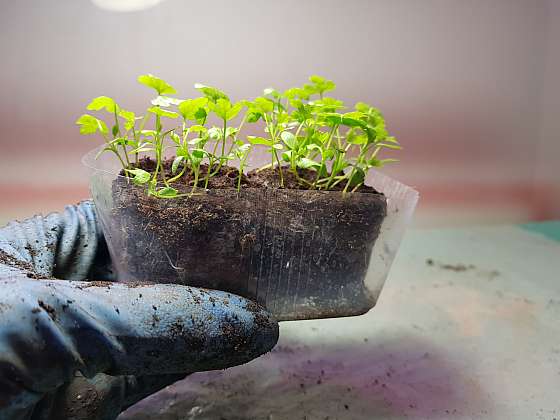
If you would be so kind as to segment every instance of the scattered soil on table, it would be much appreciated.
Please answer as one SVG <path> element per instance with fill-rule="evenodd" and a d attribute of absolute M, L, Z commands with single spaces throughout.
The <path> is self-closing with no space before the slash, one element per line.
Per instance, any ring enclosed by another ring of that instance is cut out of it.
<path fill-rule="evenodd" d="M 285 188 L 279 188 L 278 174 L 272 169 L 243 175 L 241 191 L 236 191 L 238 170 L 230 167 L 222 167 L 217 175 L 210 179 L 208 191 L 197 189 L 197 194 L 166 200 L 147 196 L 145 186 L 134 186 L 121 176 L 113 182 L 113 218 L 120 231 L 116 255 L 126 268 L 131 280 L 183 284 L 227 291 L 257 300 L 282 318 L 283 314 L 294 313 L 297 307 L 302 317 L 326 317 L 364 313 L 372 307 L 371 298 L 363 283 L 372 249 L 386 214 L 386 197 L 372 188 L 364 186 L 357 192 L 344 195 L 339 191 L 322 191 L 302 189 L 295 175 L 285 171 Z M 192 175 L 188 174 L 172 186 L 183 192 L 191 192 Z M 140 168 L 153 171 L 154 161 L 146 158 L 140 161 Z M 301 170 L 298 176 L 312 181 L 315 172 Z M 171 159 L 165 161 L 164 166 L 170 176 Z"/>
<path fill-rule="evenodd" d="M 441 269 L 448 270 L 458 272 L 462 272 L 470 270 L 476 269 L 476 266 L 472 264 L 467 265 L 465 264 L 459 263 L 455 264 L 443 263 L 439 263 L 437 264 Z M 429 258 L 425 261 L 428 266 L 432 266 L 436 265 L 436 263 L 433 259 Z"/>
<path fill-rule="evenodd" d="M 1 250 L 0 251 L 0 264 L 4 264 L 8 266 L 14 267 L 23 271 L 27 276 L 27 277 L 35 279 L 39 279 L 40 277 L 36 272 L 32 264 L 18 259 L 12 256 Z"/>

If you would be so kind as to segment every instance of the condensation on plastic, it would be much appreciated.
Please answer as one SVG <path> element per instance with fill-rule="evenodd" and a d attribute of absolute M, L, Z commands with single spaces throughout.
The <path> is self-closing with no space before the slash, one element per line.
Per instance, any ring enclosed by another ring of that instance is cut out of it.
<path fill-rule="evenodd" d="M 316 238 L 313 246 L 303 238 L 299 248 L 292 243 L 284 248 L 281 235 L 267 233 L 270 222 L 266 217 L 252 219 L 253 231 L 265 231 L 264 236 L 258 234 L 259 250 L 258 258 L 263 259 L 263 246 L 282 246 L 281 263 L 271 262 L 268 275 L 262 275 L 262 267 L 250 267 L 250 271 L 260 271 L 259 275 L 249 275 L 246 282 L 246 289 L 231 289 L 227 283 L 216 286 L 215 279 L 208 279 L 208 284 L 198 281 L 195 286 L 213 287 L 237 293 L 253 299 L 264 305 L 280 320 L 323 318 L 357 315 L 366 312 L 374 306 L 384 284 L 406 228 L 409 224 L 418 200 L 418 192 L 378 172 L 369 172 L 367 183 L 385 195 L 387 202 L 387 211 L 372 246 L 366 247 L 368 255 L 359 255 L 362 271 L 358 270 L 358 279 L 349 279 L 339 273 L 331 272 L 331 267 L 337 266 L 325 260 L 333 251 L 331 242 L 317 248 Z M 118 276 L 120 281 L 153 281 L 189 284 L 189 268 L 185 266 L 175 279 L 173 273 L 162 281 L 161 272 L 169 273 L 170 266 L 175 268 L 164 246 L 143 228 L 147 221 L 115 217 L 113 184 L 118 177 L 119 167 L 115 159 L 107 153 L 95 160 L 98 148 L 85 155 L 82 162 L 90 169 L 90 189 L 96 205 Z M 265 213 L 279 198 L 295 200 L 293 214 L 299 217 L 301 212 L 305 224 L 306 200 L 299 202 L 295 191 L 282 190 L 256 191 L 252 190 L 238 195 L 232 194 L 231 200 L 243 199 Z M 132 227 L 139 235 L 139 242 L 150 243 L 150 254 L 145 257 L 149 260 L 139 269 L 128 264 L 123 256 L 130 252 L 135 252 L 123 237 L 123 231 Z M 333 240 L 331 225 L 326 229 L 324 221 L 316 225 L 312 235 L 324 235 L 327 240 Z M 176 206 L 178 201 L 155 199 L 159 206 Z M 266 257 L 272 259 L 276 258 L 274 248 Z M 297 283 L 283 277 L 297 275 Z M 305 265 L 297 265 L 304 255 L 307 260 Z M 307 275 L 312 264 L 316 275 Z M 287 261 L 296 263 L 288 269 Z M 341 194 L 338 192 L 324 192 L 324 194 Z M 210 266 L 214 261 L 205 261 Z M 338 253 L 346 251 L 339 248 Z"/>

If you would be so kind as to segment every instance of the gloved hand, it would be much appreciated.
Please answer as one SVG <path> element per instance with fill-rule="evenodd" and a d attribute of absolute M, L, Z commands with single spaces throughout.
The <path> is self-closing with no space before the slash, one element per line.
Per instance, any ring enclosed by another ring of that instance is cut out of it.
<path fill-rule="evenodd" d="M 174 285 L 129 285 L 98 280 L 110 280 L 110 261 L 93 203 L 84 202 L 76 206 L 68 206 L 64 213 L 32 218 L 23 222 L 13 222 L 0 230 L 0 419 L 114 419 L 123 410 L 137 401 L 193 372 L 224 368 L 244 363 L 270 350 L 278 340 L 278 326 L 268 313 L 251 301 L 228 293 Z"/>

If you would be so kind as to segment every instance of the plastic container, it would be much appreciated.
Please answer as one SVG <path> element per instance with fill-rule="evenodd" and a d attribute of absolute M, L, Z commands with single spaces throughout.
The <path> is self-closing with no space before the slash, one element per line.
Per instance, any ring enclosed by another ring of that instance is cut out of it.
<path fill-rule="evenodd" d="M 387 276 L 405 230 L 410 221 L 418 199 L 416 191 L 378 172 L 370 172 L 367 183 L 384 194 L 350 193 L 345 196 L 335 191 L 282 190 L 246 188 L 238 192 L 233 189 L 211 190 L 189 197 L 162 199 L 147 196 L 144 188 L 135 186 L 119 174 L 119 166 L 112 156 L 105 154 L 95 160 L 99 147 L 84 156 L 83 162 L 91 171 L 91 192 L 97 208 L 119 280 L 126 282 L 176 283 L 229 291 L 252 299 L 267 307 L 279 320 L 326 318 L 364 314 L 374 306 Z"/>

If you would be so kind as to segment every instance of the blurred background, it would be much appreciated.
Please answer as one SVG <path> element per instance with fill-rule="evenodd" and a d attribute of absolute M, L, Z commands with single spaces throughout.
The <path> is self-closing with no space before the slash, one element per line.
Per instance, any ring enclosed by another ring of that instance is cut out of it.
<path fill-rule="evenodd" d="M 170 82 L 184 96 L 194 95 L 193 82 L 204 82 L 230 92 L 232 99 L 257 96 L 270 84 L 278 89 L 302 84 L 311 73 L 333 79 L 339 85 L 335 95 L 348 102 L 363 100 L 383 110 L 390 130 L 404 146 L 399 162 L 383 171 L 420 190 L 421 196 L 415 226 L 438 226 L 503 223 L 560 218 L 560 42 L 560 1 L 550 0 L 286 0 L 282 1 L 216 0 L 196 1 L 186 0 L 3 0 L 0 15 L 0 223 L 61 209 L 65 205 L 88 197 L 86 170 L 81 167 L 80 156 L 101 142 L 97 137 L 81 137 L 74 123 L 92 97 L 103 95 L 114 97 L 124 107 L 140 113 L 152 94 L 136 82 L 137 75 L 151 72 Z"/>

